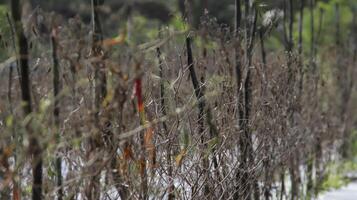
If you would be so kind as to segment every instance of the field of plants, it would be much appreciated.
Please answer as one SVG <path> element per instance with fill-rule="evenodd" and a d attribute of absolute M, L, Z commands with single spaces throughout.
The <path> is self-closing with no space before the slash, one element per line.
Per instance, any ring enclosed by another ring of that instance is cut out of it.
<path fill-rule="evenodd" d="M 76 200 L 125 199 L 185 199 L 286 200 L 315 199 L 324 191 L 342 186 L 348 182 L 345 173 L 357 170 L 357 95 L 356 90 L 357 62 L 357 0 L 106 0 L 0 0 L 0 200 L 41 199 Z"/>

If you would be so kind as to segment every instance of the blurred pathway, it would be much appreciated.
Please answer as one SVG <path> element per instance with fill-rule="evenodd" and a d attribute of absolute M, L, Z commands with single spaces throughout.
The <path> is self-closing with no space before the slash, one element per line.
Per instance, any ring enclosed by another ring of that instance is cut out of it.
<path fill-rule="evenodd" d="M 337 190 L 327 192 L 321 195 L 318 199 L 319 200 L 357 200 L 357 182 L 353 182 L 349 184 L 348 185 Z"/>

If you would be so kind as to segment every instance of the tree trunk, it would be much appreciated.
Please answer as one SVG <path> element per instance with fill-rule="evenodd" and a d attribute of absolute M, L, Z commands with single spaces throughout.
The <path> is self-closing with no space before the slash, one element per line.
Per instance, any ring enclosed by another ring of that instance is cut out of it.
<path fill-rule="evenodd" d="M 199 129 L 198 134 L 200 135 L 201 141 L 202 146 L 203 144 L 203 149 L 207 149 L 207 144 L 205 143 L 204 124 L 204 119 L 206 103 L 204 97 L 204 96 L 200 82 L 198 80 L 194 67 L 192 51 L 191 44 L 191 38 L 187 36 L 186 40 L 187 54 L 189 70 L 190 70 L 190 75 L 194 90 L 195 95 L 198 103 L 198 123 Z M 209 162 L 208 157 L 203 154 L 202 155 L 202 166 L 203 173 L 207 179 L 204 184 L 203 192 L 206 198 L 207 197 L 208 197 L 210 193 L 209 182 L 208 180 L 209 176 Z"/>
<path fill-rule="evenodd" d="M 24 103 L 23 109 L 25 117 L 31 114 L 32 110 L 31 99 L 30 84 L 29 69 L 28 60 L 29 56 L 27 39 L 24 33 L 21 21 L 21 9 L 19 0 L 11 0 L 11 6 L 12 16 L 15 23 L 15 27 L 18 44 L 19 50 L 19 59 L 21 79 L 20 83 L 21 87 L 22 100 Z M 33 177 L 32 194 L 32 200 L 42 200 L 42 150 L 39 143 L 38 139 L 33 133 L 29 125 L 27 128 L 27 133 L 30 139 L 29 151 L 32 155 L 32 173 Z"/>
<path fill-rule="evenodd" d="M 174 191 L 175 187 L 173 183 L 173 175 L 172 156 L 172 152 L 171 148 L 172 143 L 170 137 L 170 133 L 168 129 L 166 121 L 163 121 L 162 124 L 164 132 L 165 135 L 169 138 L 166 153 L 168 169 L 168 180 L 169 178 L 168 184 L 169 182 L 168 191 L 168 200 L 174 200 L 175 198 Z M 167 115 L 166 109 L 165 98 L 165 93 L 163 69 L 163 64 L 161 56 L 161 52 L 159 48 L 157 48 L 157 56 L 159 64 L 159 68 L 160 86 L 160 90 L 161 108 L 161 112 L 163 116 Z"/>
<path fill-rule="evenodd" d="M 52 46 L 53 72 L 53 83 L 54 105 L 54 111 L 53 111 L 55 130 L 56 130 L 55 137 L 55 141 L 56 141 L 58 145 L 60 141 L 60 130 L 59 132 L 60 124 L 60 107 L 59 103 L 60 103 L 59 97 L 60 87 L 60 80 L 59 63 L 57 54 L 56 27 L 52 30 L 51 38 Z M 55 166 L 57 175 L 57 183 L 56 183 L 58 188 L 57 197 L 58 200 L 62 200 L 63 198 L 62 177 L 62 173 L 61 162 L 62 164 L 61 156 L 57 155 Z"/>
<path fill-rule="evenodd" d="M 105 129 L 104 125 L 100 123 L 100 118 L 99 114 L 101 109 L 102 102 L 106 95 L 106 79 L 105 68 L 104 63 L 102 59 L 103 55 L 102 44 L 103 39 L 101 25 L 98 12 L 100 8 L 98 7 L 102 5 L 102 1 L 98 0 L 91 0 L 92 26 L 92 56 L 95 61 L 93 62 L 94 70 L 95 91 L 94 108 L 94 112 L 95 124 L 96 128 L 100 131 L 95 132 L 90 136 L 89 141 L 89 156 L 96 156 L 94 155 L 101 152 L 96 151 L 101 145 L 101 130 Z M 93 166 L 90 166 L 90 173 L 92 173 L 92 177 L 90 179 L 89 187 L 87 191 L 87 197 L 91 199 L 100 199 L 100 172 L 98 172 L 99 160 L 98 160 L 93 163 Z"/>

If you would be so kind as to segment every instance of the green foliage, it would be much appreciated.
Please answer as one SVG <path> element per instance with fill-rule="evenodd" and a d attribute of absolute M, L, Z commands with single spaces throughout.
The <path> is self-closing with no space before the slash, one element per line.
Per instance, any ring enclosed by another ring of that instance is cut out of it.
<path fill-rule="evenodd" d="M 9 49 L 11 49 L 11 42 L 10 38 L 11 30 L 7 20 L 6 13 L 8 12 L 8 8 L 6 6 L 2 5 L 0 5 L 0 46 L 0 61 L 4 61 L 7 57 L 8 59 Z"/>
<path fill-rule="evenodd" d="M 191 140 L 190 136 L 186 127 L 184 127 L 180 129 L 180 133 L 179 138 L 181 149 L 187 149 L 189 146 L 191 142 Z"/>
<path fill-rule="evenodd" d="M 322 191 L 326 191 L 332 188 L 335 189 L 337 189 L 347 184 L 349 182 L 339 174 L 333 174 L 331 173 L 327 175 L 327 177 L 322 184 Z"/>
<path fill-rule="evenodd" d="M 282 43 L 281 40 L 279 40 L 280 35 L 276 34 L 272 35 L 272 37 L 267 37 L 266 41 L 265 42 L 267 51 L 268 50 L 274 50 L 278 49 L 282 47 Z"/>
<path fill-rule="evenodd" d="M 348 161 L 344 162 L 342 168 L 344 172 L 349 172 L 356 171 L 357 169 L 357 164 L 356 160 L 350 160 L 352 161 Z"/>
<path fill-rule="evenodd" d="M 321 191 L 326 191 L 332 189 L 337 189 L 348 184 L 349 180 L 346 176 L 347 172 L 352 172 L 357 170 L 357 162 L 355 161 L 347 161 L 342 163 L 336 162 L 330 163 L 327 167 L 326 174 L 320 188 Z"/>
<path fill-rule="evenodd" d="M 341 41 L 345 41 L 345 39 L 349 33 L 348 28 L 352 20 L 352 11 L 348 1 L 338 0 L 335 0 L 327 2 L 319 1 L 315 7 L 314 12 L 314 23 L 315 39 L 318 44 L 326 44 L 330 46 L 334 44 L 336 39 L 336 3 L 339 3 L 340 7 L 340 19 Z M 305 48 L 309 48 L 311 43 L 311 14 L 309 8 L 305 7 L 304 11 L 303 32 L 303 44 Z M 298 20 L 296 20 L 294 30 L 294 36 L 296 42 L 298 38 Z M 323 16 L 322 18 L 321 29 L 319 33 L 320 17 L 321 13 Z M 298 12 L 295 18 L 298 19 Z M 317 48 L 323 48 L 321 45 Z"/>
<path fill-rule="evenodd" d="M 170 27 L 174 29 L 174 30 L 181 31 L 186 31 L 188 30 L 188 26 L 187 23 L 185 23 L 182 19 L 182 17 L 178 14 L 176 14 L 172 19 L 170 23 Z"/>
<path fill-rule="evenodd" d="M 205 38 L 198 35 L 195 39 L 194 42 L 197 47 L 203 48 L 203 47 L 207 49 L 208 50 L 212 50 L 217 49 L 217 44 L 213 39 L 209 38 Z"/>
<path fill-rule="evenodd" d="M 214 137 L 208 141 L 207 142 L 207 148 L 205 150 L 204 156 L 207 157 L 209 157 L 212 153 L 215 148 L 216 148 L 219 143 L 219 139 L 218 137 Z"/>
<path fill-rule="evenodd" d="M 353 129 L 351 132 L 350 139 L 351 140 L 349 140 L 351 144 L 348 146 L 352 149 L 350 149 L 352 156 L 352 158 L 357 159 L 357 129 Z"/>
<path fill-rule="evenodd" d="M 142 16 L 136 15 L 132 17 L 132 28 L 133 29 L 129 30 L 129 35 L 130 33 L 128 40 L 129 44 L 139 44 L 147 42 L 157 38 L 158 34 L 158 23 L 152 20 L 149 20 Z"/>
<path fill-rule="evenodd" d="M 9 116 L 5 118 L 7 119 L 5 120 L 7 128 L 8 127 L 12 127 L 13 126 L 13 122 L 14 120 L 12 115 Z"/>

